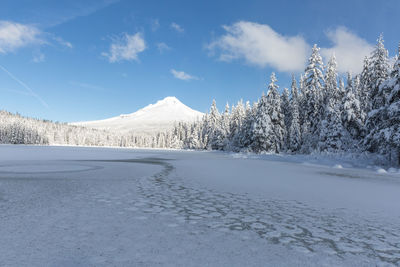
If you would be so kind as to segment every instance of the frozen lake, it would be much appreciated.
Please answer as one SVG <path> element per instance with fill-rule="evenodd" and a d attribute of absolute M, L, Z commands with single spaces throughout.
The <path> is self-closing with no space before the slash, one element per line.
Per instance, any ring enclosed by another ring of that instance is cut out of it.
<path fill-rule="evenodd" d="M 315 163 L 281 157 L 248 157 L 237 154 L 206 152 L 96 148 L 17 146 L 1 145 L 0 151 L 0 266 L 266 266 L 339 266 L 400 266 L 400 173 L 383 173 L 372 169 L 350 167 L 336 162 Z"/>

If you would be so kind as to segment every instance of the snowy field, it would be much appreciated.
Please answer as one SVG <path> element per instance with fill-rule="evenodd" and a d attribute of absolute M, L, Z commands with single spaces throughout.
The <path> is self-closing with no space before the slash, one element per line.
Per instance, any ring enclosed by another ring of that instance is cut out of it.
<path fill-rule="evenodd" d="M 397 169 L 383 170 L 357 162 L 353 164 L 348 161 L 282 156 L 260 156 L 210 152 L 113 149 L 99 148 L 6 146 L 0 146 L 0 266 L 261 266 L 400 266 L 400 174 Z"/>

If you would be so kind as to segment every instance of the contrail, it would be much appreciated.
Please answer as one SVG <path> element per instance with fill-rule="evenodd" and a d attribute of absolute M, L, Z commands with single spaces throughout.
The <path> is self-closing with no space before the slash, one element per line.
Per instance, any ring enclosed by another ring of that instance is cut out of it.
<path fill-rule="evenodd" d="M 38 95 L 26 84 L 20 80 L 16 77 L 4 67 L 1 65 L 0 64 L 0 68 L 8 75 L 14 80 L 24 87 L 30 94 L 32 96 L 36 98 L 44 107 L 49 108 L 48 104 Z"/>

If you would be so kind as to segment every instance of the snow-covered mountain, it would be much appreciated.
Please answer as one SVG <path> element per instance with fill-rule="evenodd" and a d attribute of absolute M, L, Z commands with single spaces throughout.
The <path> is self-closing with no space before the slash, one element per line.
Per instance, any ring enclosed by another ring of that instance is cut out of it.
<path fill-rule="evenodd" d="M 131 114 L 122 114 L 119 116 L 101 120 L 70 123 L 73 125 L 78 125 L 98 129 L 103 129 L 115 131 L 126 132 L 132 131 L 139 134 L 145 133 L 149 134 L 170 129 L 171 129 L 175 122 L 192 122 L 201 118 L 204 114 L 198 111 L 192 109 L 181 102 L 175 97 L 167 97 L 154 104 L 151 104 Z"/>

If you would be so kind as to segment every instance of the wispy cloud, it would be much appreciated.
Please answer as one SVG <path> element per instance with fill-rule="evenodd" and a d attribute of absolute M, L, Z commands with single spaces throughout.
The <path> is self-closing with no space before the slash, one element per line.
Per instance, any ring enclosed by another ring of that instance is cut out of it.
<path fill-rule="evenodd" d="M 40 63 L 45 61 L 45 55 L 40 51 L 36 51 L 38 52 L 33 53 L 33 57 L 32 61 L 35 63 Z"/>
<path fill-rule="evenodd" d="M 309 50 L 309 46 L 302 36 L 285 36 L 275 32 L 269 25 L 244 21 L 240 21 L 230 26 L 222 26 L 226 33 L 207 46 L 212 53 L 219 52 L 219 60 L 231 62 L 236 59 L 244 59 L 247 63 L 263 67 L 267 65 L 276 68 L 280 71 L 286 71 L 290 72 L 303 70 L 305 65 L 307 55 Z"/>
<path fill-rule="evenodd" d="M 34 14 L 40 18 L 40 25 L 46 28 L 49 28 L 57 26 L 73 20 L 80 17 L 85 17 L 90 15 L 113 4 L 117 3 L 121 0 L 87 0 L 83 1 L 64 1 L 61 8 L 57 4 L 53 7 L 46 5 L 39 6 L 32 10 L 30 10 L 29 14 Z"/>
<path fill-rule="evenodd" d="M 54 40 L 61 45 L 66 47 L 69 48 L 73 48 L 73 45 L 69 42 L 62 39 L 61 37 L 54 36 L 52 37 L 53 39 Z"/>
<path fill-rule="evenodd" d="M 54 35 L 50 33 L 44 32 L 35 26 L 27 24 L 23 24 L 15 22 L 9 21 L 0 21 L 0 54 L 6 54 L 14 52 L 21 48 L 33 46 L 37 48 L 46 45 L 59 45 L 64 46 L 68 48 L 72 48 L 74 46 L 69 42 L 64 40 L 60 37 Z M 44 62 L 45 56 L 43 52 L 39 51 L 34 53 L 33 57 L 33 61 L 37 63 L 40 62 Z"/>
<path fill-rule="evenodd" d="M 326 62 L 334 53 L 338 63 L 338 71 L 344 73 L 342 72 L 350 71 L 354 73 L 359 73 L 362 69 L 363 61 L 364 57 L 369 55 L 373 49 L 373 45 L 370 44 L 365 40 L 361 38 L 344 27 L 338 27 L 337 29 L 328 31 L 326 33 L 327 37 L 332 41 L 334 47 L 328 48 L 322 48 L 321 52 Z"/>
<path fill-rule="evenodd" d="M 16 90 L 15 89 L 1 88 L 2 91 L 5 91 L 18 94 L 21 95 L 28 96 L 32 96 L 32 94 L 26 91 Z"/>
<path fill-rule="evenodd" d="M 170 71 L 173 76 L 178 79 L 187 81 L 192 80 L 199 80 L 199 78 L 195 76 L 188 74 L 183 71 L 178 71 L 174 69 L 171 69 Z"/>
<path fill-rule="evenodd" d="M 114 38 L 113 42 L 110 47 L 109 52 L 103 52 L 102 55 L 108 58 L 109 62 L 113 63 L 125 60 L 127 61 L 138 60 L 138 54 L 142 52 L 147 48 L 146 43 L 141 33 L 137 33 L 133 35 L 125 34 L 120 38 Z"/>
<path fill-rule="evenodd" d="M 170 25 L 171 28 L 176 31 L 180 33 L 183 33 L 184 31 L 183 27 L 178 24 L 174 22 L 173 21 Z"/>
<path fill-rule="evenodd" d="M 0 21 L 0 53 L 5 54 L 12 52 L 20 48 L 31 45 L 36 44 L 42 44 L 46 43 L 43 34 L 39 29 L 34 26 L 30 25 L 26 25 L 14 22 L 8 21 Z"/>
<path fill-rule="evenodd" d="M 98 91 L 107 91 L 107 89 L 103 88 L 103 87 L 87 83 L 75 81 L 70 81 L 69 83 L 70 85 L 83 88 Z"/>
<path fill-rule="evenodd" d="M 163 42 L 159 42 L 161 43 L 157 43 L 157 49 L 159 50 L 160 54 L 162 54 L 167 51 L 171 50 L 171 46 L 170 48 L 166 43 Z"/>
<path fill-rule="evenodd" d="M 19 79 L 14 75 L 10 72 L 4 67 L 1 65 L 0 64 L 0 69 L 1 69 L 10 77 L 15 81 L 21 85 L 24 89 L 26 89 L 29 94 L 37 99 L 45 108 L 49 108 L 48 104 L 37 94 L 25 83 Z"/>

